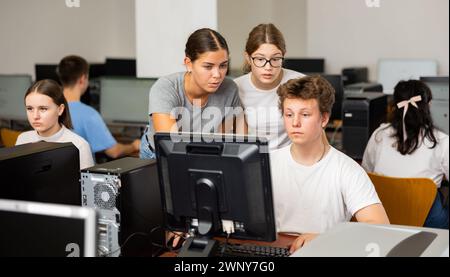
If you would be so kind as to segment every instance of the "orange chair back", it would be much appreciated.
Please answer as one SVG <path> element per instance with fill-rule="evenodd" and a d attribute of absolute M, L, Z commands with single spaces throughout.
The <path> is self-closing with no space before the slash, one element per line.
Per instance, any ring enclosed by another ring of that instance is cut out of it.
<path fill-rule="evenodd" d="M 1 128 L 0 131 L 0 136 L 3 146 L 8 147 L 14 147 L 17 139 L 18 137 L 21 133 L 20 131 L 17 131 L 6 128 Z"/>
<path fill-rule="evenodd" d="M 423 226 L 432 205 L 435 199 L 437 191 L 437 186 L 430 178 L 400 178 L 384 176 L 372 173 L 368 173 L 368 174 L 374 185 L 380 199 L 385 209 L 391 224 L 414 226 Z"/>

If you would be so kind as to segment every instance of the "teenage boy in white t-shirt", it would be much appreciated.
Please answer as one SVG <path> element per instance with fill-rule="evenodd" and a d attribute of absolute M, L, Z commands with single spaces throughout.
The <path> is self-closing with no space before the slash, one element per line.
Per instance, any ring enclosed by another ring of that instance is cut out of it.
<path fill-rule="evenodd" d="M 291 252 L 296 250 L 315 237 L 338 223 L 348 221 L 354 216 L 360 222 L 379 224 L 389 224 L 389 221 L 372 183 L 362 167 L 346 155 L 327 144 L 321 139 L 323 128 L 327 125 L 334 100 L 334 89 L 326 80 L 319 76 L 309 76 L 291 80 L 280 86 L 277 92 L 280 99 L 280 106 L 286 130 L 292 144 L 271 153 L 271 168 L 276 222 L 278 232 L 296 233 L 300 234 L 291 247 Z"/>

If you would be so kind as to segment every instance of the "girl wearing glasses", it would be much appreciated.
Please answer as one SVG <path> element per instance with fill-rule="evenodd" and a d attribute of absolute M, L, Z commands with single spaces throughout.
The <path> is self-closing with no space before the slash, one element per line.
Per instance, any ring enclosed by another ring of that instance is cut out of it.
<path fill-rule="evenodd" d="M 265 136 L 269 137 L 269 150 L 273 150 L 290 144 L 290 141 L 285 130 L 282 117 L 278 107 L 278 96 L 276 92 L 280 84 L 286 83 L 288 80 L 304 76 L 303 74 L 289 69 L 282 68 L 284 56 L 286 52 L 285 41 L 281 32 L 272 24 L 258 24 L 249 34 L 245 49 L 245 58 L 244 71 L 246 74 L 234 80 L 238 86 L 240 99 L 245 109 L 245 113 L 249 128 L 249 133 Z"/>
<path fill-rule="evenodd" d="M 149 114 L 150 118 L 149 125 L 141 141 L 140 157 L 146 159 L 155 159 L 153 135 L 157 132 L 170 132 L 174 131 L 212 133 L 236 131 L 242 133 L 246 132 L 247 126 L 245 122 L 236 84 L 232 80 L 225 78 L 228 69 L 229 57 L 229 50 L 225 39 L 217 32 L 211 29 L 203 28 L 196 31 L 190 35 L 186 43 L 184 63 L 186 67 L 186 72 L 179 72 L 161 78 L 152 86 L 149 96 Z M 230 119 L 238 118 L 236 124 L 229 123 Z M 230 130 L 231 125 L 237 126 L 235 130 Z"/>

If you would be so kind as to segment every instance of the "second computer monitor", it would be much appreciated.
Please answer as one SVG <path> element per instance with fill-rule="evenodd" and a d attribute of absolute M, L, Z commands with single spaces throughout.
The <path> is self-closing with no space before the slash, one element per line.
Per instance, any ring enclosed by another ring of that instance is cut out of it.
<path fill-rule="evenodd" d="M 21 120 L 27 120 L 26 109 L 25 110 L 24 97 L 25 93 L 32 83 L 31 76 L 29 75 L 0 75 L 0 119 Z"/>
<path fill-rule="evenodd" d="M 402 80 L 418 79 L 422 76 L 435 76 L 437 73 L 437 63 L 435 60 L 421 59 L 380 59 L 378 62 L 378 83 L 382 84 L 383 88 L 383 92 L 386 94 L 393 94 L 394 88 L 397 83 Z"/>
<path fill-rule="evenodd" d="M 50 79 L 60 83 L 59 78 L 57 74 L 57 69 L 58 65 L 56 64 L 35 64 L 35 81 L 38 81 L 46 79 Z"/>
<path fill-rule="evenodd" d="M 269 157 L 266 140 L 253 137 L 245 137 L 229 135 L 219 135 L 184 133 L 178 134 L 156 133 L 155 142 L 162 199 L 166 221 L 166 227 L 173 230 L 186 231 L 193 229 L 197 235 L 207 237 L 227 235 L 223 228 L 232 227 L 231 237 L 235 238 L 257 240 L 272 241 L 276 239 Z"/>
<path fill-rule="evenodd" d="M 149 92 L 156 79 L 148 79 L 128 77 L 105 77 L 100 79 L 100 112 L 104 120 L 109 123 L 120 123 L 147 124 L 149 118 L 148 114 Z"/>
<path fill-rule="evenodd" d="M 335 91 L 335 102 L 332 108 L 332 112 L 330 118 L 330 120 L 342 120 L 342 104 L 344 95 L 342 75 L 320 75 L 324 78 L 331 84 Z"/>
<path fill-rule="evenodd" d="M 449 134 L 449 76 L 436 76 L 434 77 L 421 77 L 420 80 L 426 83 L 429 87 L 432 93 L 432 100 L 430 110 L 433 120 L 434 125 L 442 131 L 447 134 Z"/>
<path fill-rule="evenodd" d="M 105 62 L 105 76 L 125 76 L 136 77 L 136 60 L 134 59 L 123 59 L 111 58 L 107 58 Z"/>
<path fill-rule="evenodd" d="M 325 60 L 321 58 L 286 58 L 284 61 L 283 67 L 289 69 L 306 74 L 319 73 L 325 73 L 324 68 Z"/>

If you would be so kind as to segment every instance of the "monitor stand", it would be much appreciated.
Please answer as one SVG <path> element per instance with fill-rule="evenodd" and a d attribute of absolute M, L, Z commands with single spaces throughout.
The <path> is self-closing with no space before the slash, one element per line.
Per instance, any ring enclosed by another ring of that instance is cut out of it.
<path fill-rule="evenodd" d="M 210 257 L 214 256 L 217 251 L 219 246 L 219 242 L 215 240 L 208 237 L 189 237 L 185 242 L 177 256 L 180 257 Z"/>

